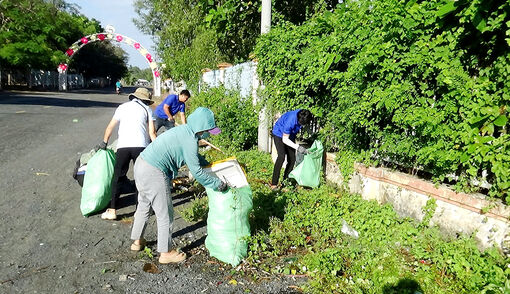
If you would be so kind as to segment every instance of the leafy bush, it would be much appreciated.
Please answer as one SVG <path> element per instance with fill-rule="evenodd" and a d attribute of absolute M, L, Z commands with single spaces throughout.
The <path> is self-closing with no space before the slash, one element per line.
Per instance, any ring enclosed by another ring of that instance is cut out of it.
<path fill-rule="evenodd" d="M 389 205 L 380 206 L 377 202 L 362 200 L 360 196 L 341 192 L 332 187 L 324 186 L 314 191 L 299 189 L 282 193 L 287 200 L 283 220 L 273 219 L 268 233 L 254 236 L 254 246 L 250 254 L 260 259 L 266 252 L 266 257 L 280 256 L 284 258 L 289 255 L 293 256 L 298 252 L 302 252 L 295 268 L 311 277 L 307 292 L 314 293 L 413 293 L 417 291 L 424 293 L 478 293 L 484 289 L 505 289 L 505 281 L 510 278 L 510 269 L 506 266 L 510 260 L 503 258 L 495 248 L 480 252 L 472 238 L 449 239 L 442 237 L 437 227 L 430 227 L 407 218 L 400 218 Z M 360 234 L 357 239 L 342 233 L 342 218 Z M 434 203 L 429 203 L 428 207 L 434 210 Z M 491 292 L 487 293 L 504 293 L 503 290 Z"/>
<path fill-rule="evenodd" d="M 257 139 L 258 116 L 254 108 L 250 99 L 242 98 L 239 93 L 226 90 L 224 87 L 206 89 L 190 99 L 190 106 L 191 111 L 200 106 L 209 108 L 213 111 L 217 125 L 223 132 L 217 136 L 212 136 L 211 141 L 231 150 L 246 150 L 256 145 Z"/>
<path fill-rule="evenodd" d="M 468 192 L 479 189 L 472 186 L 473 180 L 487 180 L 491 185 L 487 194 L 510 201 L 510 139 L 509 128 L 510 73 L 510 2 L 482 0 L 466 1 L 408 1 L 398 0 L 358 1 L 350 0 L 338 5 L 334 12 L 318 15 L 300 26 L 282 23 L 259 40 L 255 52 L 259 59 L 258 73 L 266 85 L 265 105 L 281 111 L 303 107 L 309 108 L 320 120 L 323 140 L 339 152 L 339 160 L 344 172 L 352 171 L 352 160 L 371 160 L 373 164 L 385 164 L 429 172 L 438 182 L 458 177 L 458 186 Z"/>
<path fill-rule="evenodd" d="M 310 278 L 304 287 L 306 293 L 504 293 L 510 289 L 507 282 L 510 278 L 510 259 L 506 259 L 494 248 L 481 252 L 473 238 L 464 236 L 457 239 L 449 239 L 442 236 L 437 227 L 429 227 L 429 221 L 437 206 L 434 201 L 429 201 L 424 208 L 425 216 L 422 222 L 399 217 L 390 205 L 380 205 L 376 202 L 363 200 L 359 195 L 352 195 L 335 186 L 323 185 L 316 189 L 290 188 L 279 191 L 272 191 L 265 185 L 271 176 L 271 171 L 267 169 L 272 165 L 269 155 L 253 150 L 233 153 L 245 168 L 253 193 L 254 209 L 250 216 L 252 233 L 247 261 L 255 268 L 277 274 L 305 274 Z M 342 218 L 359 233 L 358 239 L 342 233 Z M 216 160 L 225 157 L 217 152 L 208 152 L 209 160 Z"/>
<path fill-rule="evenodd" d="M 202 220 L 206 220 L 208 213 L 208 198 L 206 197 L 194 198 L 196 199 L 191 200 L 191 203 L 187 204 L 184 208 L 180 208 L 179 211 L 182 217 L 186 220 L 190 222 L 196 222 Z"/>

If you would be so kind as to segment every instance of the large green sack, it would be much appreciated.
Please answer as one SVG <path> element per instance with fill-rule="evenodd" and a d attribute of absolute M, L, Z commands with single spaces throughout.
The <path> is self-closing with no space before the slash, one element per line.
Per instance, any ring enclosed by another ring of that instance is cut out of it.
<path fill-rule="evenodd" d="M 83 216 L 87 216 L 103 209 L 107 206 L 111 199 L 111 190 L 115 161 L 115 152 L 111 149 L 103 150 L 99 149 L 88 161 L 87 166 L 87 170 L 85 174 L 82 191 L 82 195 L 80 207 Z"/>
<path fill-rule="evenodd" d="M 314 188 L 318 187 L 320 183 L 320 172 L 322 168 L 322 164 L 323 152 L 324 148 L 321 142 L 316 140 L 311 147 L 308 149 L 309 153 L 305 155 L 303 161 L 290 172 L 289 177 L 295 179 L 299 185 Z"/>
<path fill-rule="evenodd" d="M 246 237 L 250 236 L 250 229 L 248 215 L 252 207 L 252 192 L 250 186 L 246 186 L 239 188 L 231 188 L 225 192 L 218 192 L 206 187 L 206 191 L 208 196 L 209 209 L 207 223 L 207 236 L 205 241 L 205 245 L 211 255 L 224 262 L 230 264 L 234 267 L 238 265 L 247 254 L 247 246 Z"/>

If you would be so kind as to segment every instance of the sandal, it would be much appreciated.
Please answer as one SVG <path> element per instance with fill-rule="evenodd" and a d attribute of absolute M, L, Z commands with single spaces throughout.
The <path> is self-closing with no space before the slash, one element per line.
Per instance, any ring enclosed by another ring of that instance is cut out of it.
<path fill-rule="evenodd" d="M 165 255 L 160 255 L 159 259 L 159 263 L 163 264 L 174 263 L 178 263 L 184 261 L 186 258 L 186 254 L 183 252 L 178 252 L 175 250 L 173 250 L 169 252 L 171 254 Z"/>
<path fill-rule="evenodd" d="M 146 244 L 146 240 L 144 239 L 140 239 L 140 244 L 137 244 L 133 242 L 131 245 L 130 249 L 133 251 L 140 251 L 144 248 Z"/>

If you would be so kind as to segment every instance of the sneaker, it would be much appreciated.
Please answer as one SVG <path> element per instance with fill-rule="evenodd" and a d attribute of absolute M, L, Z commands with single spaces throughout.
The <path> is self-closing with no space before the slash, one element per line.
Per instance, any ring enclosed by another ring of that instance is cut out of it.
<path fill-rule="evenodd" d="M 107 220 L 116 220 L 117 216 L 116 215 L 116 211 L 113 209 L 108 209 L 103 213 L 101 214 L 101 218 Z"/>
<path fill-rule="evenodd" d="M 167 252 L 170 254 L 160 255 L 159 259 L 159 263 L 163 264 L 174 263 L 178 263 L 184 261 L 186 258 L 186 254 L 182 252 L 178 252 L 175 250 L 171 250 L 173 251 Z"/>

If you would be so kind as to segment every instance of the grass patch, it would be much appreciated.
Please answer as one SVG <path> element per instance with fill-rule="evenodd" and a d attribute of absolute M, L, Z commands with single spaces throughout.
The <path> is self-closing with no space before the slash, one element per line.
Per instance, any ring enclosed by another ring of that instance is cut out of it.
<path fill-rule="evenodd" d="M 179 212 L 183 218 L 189 222 L 196 222 L 202 220 L 206 220 L 208 212 L 208 199 L 205 195 L 205 197 L 196 198 L 192 200 L 182 208 L 178 209 Z"/>
<path fill-rule="evenodd" d="M 510 260 L 505 258 L 494 248 L 481 252 L 473 238 L 468 236 L 452 239 L 444 238 L 436 227 L 430 227 L 426 221 L 418 222 L 412 219 L 399 217 L 390 205 L 380 205 L 374 201 L 366 201 L 335 186 L 323 183 L 319 188 L 313 190 L 296 187 L 274 192 L 265 185 L 271 176 L 272 165 L 269 155 L 250 150 L 234 154 L 244 166 L 253 192 L 254 208 L 250 215 L 252 234 L 249 241 L 248 263 L 259 270 L 275 274 L 295 274 L 308 276 L 309 280 L 304 289 L 306 293 L 510 293 Z M 207 201 L 198 199 L 188 209 L 190 216 L 202 215 Z M 342 233 L 342 219 L 359 233 L 358 239 Z M 426 215 L 432 215 L 436 205 L 432 201 L 426 205 Z M 221 154 L 211 155 L 209 160 L 225 158 Z"/>

